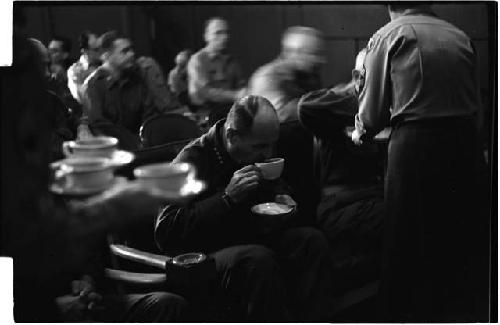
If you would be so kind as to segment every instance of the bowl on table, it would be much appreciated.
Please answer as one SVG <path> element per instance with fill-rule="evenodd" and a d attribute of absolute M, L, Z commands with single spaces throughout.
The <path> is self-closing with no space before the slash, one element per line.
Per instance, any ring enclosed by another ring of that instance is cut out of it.
<path fill-rule="evenodd" d="M 83 139 L 79 139 L 72 141 L 67 141 L 63 142 L 62 147 L 63 153 L 68 157 L 104 157 L 111 158 L 117 148 L 118 144 L 118 139 L 113 137 L 101 136 L 91 137 Z"/>
<path fill-rule="evenodd" d="M 114 182 L 113 167 L 108 158 L 96 157 L 82 157 L 76 156 L 60 160 L 53 164 L 53 167 L 55 171 L 55 182 L 62 186 L 64 189 L 75 192 L 83 192 L 81 193 L 104 190 Z"/>
<path fill-rule="evenodd" d="M 251 208 L 251 212 L 255 215 L 258 227 L 258 231 L 263 234 L 268 234 L 274 230 L 278 230 L 284 228 L 295 214 L 296 207 L 294 206 L 281 203 L 273 202 L 267 202 L 265 203 L 257 204 Z"/>
<path fill-rule="evenodd" d="M 156 163 L 134 168 L 134 175 L 138 181 L 148 186 L 156 188 L 162 191 L 182 194 L 182 189 L 188 182 L 190 178 L 193 178 L 193 169 L 191 165 L 187 163 Z"/>

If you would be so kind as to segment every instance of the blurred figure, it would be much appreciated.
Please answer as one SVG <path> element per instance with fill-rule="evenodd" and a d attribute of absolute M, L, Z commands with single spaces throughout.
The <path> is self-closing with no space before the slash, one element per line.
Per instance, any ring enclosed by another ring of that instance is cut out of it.
<path fill-rule="evenodd" d="M 381 290 L 383 321 L 402 322 L 477 322 L 474 313 L 478 277 L 473 272 L 478 263 L 477 256 L 488 249 L 489 245 L 479 246 L 485 236 L 480 235 L 479 228 L 488 222 L 477 196 L 480 191 L 478 167 L 480 162 L 477 121 L 480 105 L 476 50 L 470 38 L 456 27 L 440 19 L 424 4 L 400 2 L 388 5 L 391 21 L 375 33 L 369 41 L 364 62 L 365 82 L 359 97 L 359 110 L 355 118 L 355 130 L 352 136 L 353 141 L 358 144 L 366 142 L 390 123 L 392 129 L 389 144 L 385 194 L 387 214 L 384 224 L 385 235 Z"/>
<path fill-rule="evenodd" d="M 281 202 L 297 207 L 288 187 L 279 179 L 275 181 L 266 181 L 254 163 L 273 157 L 275 143 L 278 139 L 280 126 L 274 109 L 268 100 L 259 96 L 247 96 L 235 102 L 226 119 L 218 121 L 207 133 L 184 148 L 173 161 L 178 162 L 188 162 L 196 167 L 197 177 L 208 184 L 208 188 L 187 206 L 169 205 L 158 216 L 155 229 L 155 239 L 163 252 L 174 255 L 192 251 L 203 251 L 215 258 L 217 273 L 216 291 L 219 298 L 217 302 L 229 305 L 230 315 L 236 321 L 284 321 L 292 314 L 295 320 L 306 321 L 327 320 L 331 306 L 331 280 L 332 272 L 328 242 L 319 230 L 305 225 L 306 218 L 299 209 L 282 218 L 275 219 L 270 232 L 263 232 L 266 220 L 261 219 L 251 212 L 252 205 L 264 202 Z"/>
<path fill-rule="evenodd" d="M 51 62 L 50 67 L 50 71 L 54 78 L 63 83 L 67 83 L 67 70 L 70 66 L 71 62 L 70 54 L 72 45 L 70 40 L 68 38 L 60 36 L 55 36 L 50 40 L 48 47 Z"/>
<path fill-rule="evenodd" d="M 324 54 L 324 45 L 323 36 L 321 32 L 313 28 L 300 26 L 295 26 L 287 29 L 282 38 L 282 50 L 280 56 L 273 61 L 259 68 L 252 76 L 249 83 L 248 93 L 265 97 L 272 103 L 277 112 L 280 122 L 293 121 L 298 119 L 297 114 L 297 103 L 301 96 L 310 91 L 322 88 L 319 73 L 319 69 L 325 61 Z"/>
<path fill-rule="evenodd" d="M 355 67 L 352 72 L 353 78 L 348 84 L 340 84 L 330 89 L 315 90 L 301 97 L 298 106 L 299 121 L 320 140 L 322 166 L 319 175 L 321 185 L 326 186 L 341 183 L 345 181 L 361 184 L 368 180 L 376 182 L 381 175 L 381 165 L 375 160 L 378 145 L 371 143 L 361 147 L 355 146 L 345 134 L 345 128 L 352 125 L 352 119 L 358 111 L 358 92 L 363 82 L 363 64 L 367 49 L 363 49 L 357 54 Z"/>
<path fill-rule="evenodd" d="M 62 142 L 74 139 L 75 135 L 73 131 L 75 126 L 72 119 L 71 110 L 67 107 L 59 96 L 52 90 L 49 89 L 47 90 L 48 102 L 48 117 L 50 124 L 50 156 L 49 160 L 54 161 L 64 157 L 62 150 Z M 40 75 L 44 76 L 50 88 L 50 75 L 49 66 L 50 64 L 49 53 L 46 47 L 39 40 L 33 39 L 29 39 L 29 41 L 33 47 L 37 65 Z"/>
<path fill-rule="evenodd" d="M 188 90 L 190 99 L 193 105 L 198 105 L 201 112 L 209 116 L 209 124 L 211 125 L 221 118 L 225 118 L 233 102 L 244 96 L 246 92 L 244 88 L 244 82 L 240 67 L 230 54 L 227 53 L 227 47 L 229 39 L 229 25 L 224 19 L 216 17 L 210 19 L 206 22 L 204 36 L 206 46 L 193 55 L 188 64 Z"/>
<path fill-rule="evenodd" d="M 78 138 L 88 138 L 92 135 L 85 120 L 88 116 L 84 113 L 88 110 L 89 103 L 85 91 L 84 82 L 89 75 L 94 72 L 101 63 L 100 54 L 97 35 L 89 31 L 84 31 L 79 37 L 79 46 L 81 55 L 78 61 L 73 64 L 68 70 L 67 74 L 68 82 L 68 87 L 73 97 L 77 101 L 81 104 L 82 108 L 79 115 L 76 117 L 78 126 L 77 133 Z M 85 123 L 81 123 L 83 118 Z"/>
<path fill-rule="evenodd" d="M 70 294 L 58 297 L 56 303 L 60 311 L 62 322 L 95 322 L 102 323 L 106 322 L 135 323 L 161 323 L 180 322 L 187 321 L 187 303 L 185 299 L 175 294 L 167 292 L 157 292 L 130 294 L 121 295 L 119 294 L 103 294 L 98 288 L 93 278 L 88 275 L 84 275 L 80 278 L 72 281 L 70 285 Z"/>
<path fill-rule="evenodd" d="M 81 116 L 82 108 L 78 101 L 74 99 L 68 86 L 67 70 L 71 63 L 70 55 L 71 45 L 71 41 L 64 37 L 56 36 L 49 42 L 48 49 L 49 61 L 50 59 L 49 68 L 48 88 L 56 95 L 57 95 L 62 102 L 70 111 L 71 127 L 71 131 L 76 134 L 76 130 L 79 117 Z"/>
<path fill-rule="evenodd" d="M 142 57 L 136 60 L 132 44 L 130 40 L 114 31 L 110 31 L 102 35 L 99 40 L 103 64 L 90 75 L 85 82 L 88 99 L 88 111 L 84 112 L 88 119 L 88 124 L 93 135 L 103 134 L 119 138 L 121 148 L 129 150 L 138 149 L 141 145 L 139 135 L 140 126 L 146 119 L 157 114 L 163 114 L 166 110 L 171 109 L 171 97 L 164 80 L 162 72 L 157 63 L 152 58 Z"/>
<path fill-rule="evenodd" d="M 61 321 L 54 301 L 56 297 L 64 293 L 73 276 L 89 263 L 89 259 L 108 231 L 116 231 L 145 220 L 144 216 L 156 213 L 158 206 L 165 203 L 162 197 L 150 189 L 133 184 L 115 189 L 85 202 L 67 205 L 58 203 L 48 191 L 49 181 L 49 148 L 51 130 L 50 105 L 47 89 L 46 71 L 47 67 L 45 58 L 40 57 L 40 44 L 27 38 L 24 29 L 25 19 L 18 6 L 14 6 L 13 64 L 2 72 L 1 85 L 2 89 L 1 106 L 10 108 L 1 111 L 2 195 L 2 240 L 1 255 L 14 257 L 14 318 L 16 322 L 54 322 Z M 151 312 L 159 301 L 146 300 Z M 177 300 L 173 310 L 184 305 L 183 301 Z M 164 317 L 162 321 L 170 321 Z"/>
<path fill-rule="evenodd" d="M 313 134 L 317 143 L 317 176 L 323 192 L 317 211 L 317 223 L 331 242 L 336 259 L 343 262 L 347 259 L 357 263 L 370 261 L 374 276 L 379 266 L 373 259 L 380 257 L 384 206 L 382 174 L 383 176 L 383 154 L 376 143 L 368 143 L 361 147 L 354 145 L 345 133 L 345 128 L 352 125 L 352 121 L 358 109 L 357 95 L 362 84 L 363 63 L 367 49 L 362 49 L 357 56 L 352 80 L 347 84 L 341 84 L 329 89 L 318 90 L 308 93 L 301 98 L 298 105 L 298 113 L 301 124 Z M 345 285 L 346 279 L 339 279 L 339 285 Z"/>
<path fill-rule="evenodd" d="M 83 89 L 83 84 L 86 78 L 101 64 L 98 41 L 97 35 L 89 31 L 84 31 L 79 37 L 79 46 L 81 55 L 78 61 L 73 64 L 68 70 L 67 74 L 68 78 L 68 86 L 74 98 L 80 103 L 84 100 Z"/>
<path fill-rule="evenodd" d="M 187 65 L 189 60 L 191 56 L 191 50 L 184 50 L 176 55 L 175 62 L 176 66 L 170 71 L 168 78 L 168 84 L 172 93 L 177 99 L 181 104 L 189 107 L 190 103 L 188 93 L 188 84 Z"/>

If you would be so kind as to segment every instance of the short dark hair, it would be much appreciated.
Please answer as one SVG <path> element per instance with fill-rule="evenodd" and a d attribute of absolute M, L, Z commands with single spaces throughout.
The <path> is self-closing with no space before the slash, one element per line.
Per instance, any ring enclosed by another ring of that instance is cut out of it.
<path fill-rule="evenodd" d="M 428 11 L 430 11 L 430 3 L 414 1 L 408 2 L 403 1 L 399 2 L 390 2 L 386 5 L 388 5 L 388 9 L 393 12 L 401 12 L 407 9 L 420 9 Z"/>
<path fill-rule="evenodd" d="M 116 31 L 117 30 L 113 30 L 105 33 L 100 36 L 98 42 L 100 50 L 104 53 L 109 51 L 113 49 L 114 46 L 114 42 L 118 39 L 127 38 Z"/>
<path fill-rule="evenodd" d="M 254 120 L 259 110 L 259 108 L 266 104 L 272 107 L 272 104 L 265 98 L 261 96 L 250 95 L 242 98 L 236 101 L 231 108 L 227 116 L 227 123 L 229 123 L 230 127 L 241 135 L 247 135 L 250 131 L 253 125 Z"/>
<path fill-rule="evenodd" d="M 85 30 L 80 34 L 78 39 L 79 45 L 79 49 L 82 50 L 87 50 L 89 45 L 88 43 L 91 35 L 93 35 L 95 34 L 88 30 Z"/>
<path fill-rule="evenodd" d="M 223 21 L 227 23 L 227 20 L 219 16 L 215 16 L 208 19 L 204 22 L 204 28 L 203 30 L 205 33 L 208 27 L 213 21 L 218 20 Z"/>
<path fill-rule="evenodd" d="M 72 47 L 72 43 L 70 39 L 66 37 L 62 36 L 55 36 L 50 40 L 55 41 L 57 41 L 62 43 L 62 50 L 68 53 L 70 52 Z"/>

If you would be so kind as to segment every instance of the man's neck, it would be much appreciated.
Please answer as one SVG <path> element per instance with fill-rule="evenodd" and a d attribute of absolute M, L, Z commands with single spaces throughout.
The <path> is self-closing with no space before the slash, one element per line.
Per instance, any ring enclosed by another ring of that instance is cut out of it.
<path fill-rule="evenodd" d="M 224 49 L 215 49 L 207 45 L 205 48 L 209 55 L 213 56 L 217 56 L 225 54 L 226 50 Z"/>
<path fill-rule="evenodd" d="M 422 14 L 433 15 L 433 13 L 429 7 L 424 5 L 420 6 L 422 7 L 410 8 L 400 11 L 389 11 L 389 13 L 391 21 L 392 21 L 400 17 L 405 15 L 418 14 Z"/>

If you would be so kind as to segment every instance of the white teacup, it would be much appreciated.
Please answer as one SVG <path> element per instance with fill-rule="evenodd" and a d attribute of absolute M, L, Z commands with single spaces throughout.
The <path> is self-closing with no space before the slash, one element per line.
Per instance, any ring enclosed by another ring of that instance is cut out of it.
<path fill-rule="evenodd" d="M 260 169 L 264 179 L 269 180 L 273 180 L 279 178 L 283 170 L 284 166 L 284 159 L 282 158 L 272 158 L 260 163 L 255 163 L 256 166 Z"/>
<path fill-rule="evenodd" d="M 67 141 L 63 143 L 62 148 L 64 154 L 68 157 L 78 156 L 83 157 L 111 157 L 116 149 L 118 144 L 118 139 L 113 137 L 101 136 L 82 139 L 71 141 Z"/>
<path fill-rule="evenodd" d="M 192 176 L 193 170 L 192 166 L 187 163 L 158 163 L 142 166 L 134 169 L 134 175 L 138 180 L 148 186 L 155 187 L 165 191 L 180 192 L 181 188 L 187 183 L 188 177 Z"/>
<path fill-rule="evenodd" d="M 59 161 L 59 169 L 61 173 L 66 179 L 66 187 L 71 188 L 98 189 L 104 188 L 112 182 L 114 176 L 112 166 L 108 158 L 96 157 L 72 157 Z"/>

